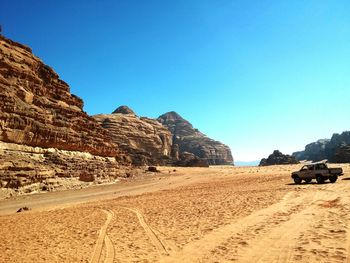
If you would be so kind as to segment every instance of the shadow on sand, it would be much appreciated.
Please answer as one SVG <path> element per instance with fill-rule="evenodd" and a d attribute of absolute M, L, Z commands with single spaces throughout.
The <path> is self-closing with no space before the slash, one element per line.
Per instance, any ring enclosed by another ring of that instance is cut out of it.
<path fill-rule="evenodd" d="M 350 177 L 345 177 L 347 178 L 343 178 L 340 180 L 350 180 Z"/>
<path fill-rule="evenodd" d="M 308 183 L 304 182 L 299 184 L 293 183 L 289 183 L 285 185 L 289 185 L 299 186 L 306 185 L 320 185 L 327 184 L 331 184 L 331 182 L 327 181 L 321 184 L 316 183 L 318 182 L 312 182 Z M 350 178 L 349 178 L 345 180 L 350 180 Z M 343 178 L 342 180 L 344 180 Z"/>

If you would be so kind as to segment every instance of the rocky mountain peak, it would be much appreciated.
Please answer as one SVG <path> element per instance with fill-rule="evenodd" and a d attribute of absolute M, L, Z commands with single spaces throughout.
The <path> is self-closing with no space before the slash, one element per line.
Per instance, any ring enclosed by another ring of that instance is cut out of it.
<path fill-rule="evenodd" d="M 233 160 L 230 148 L 222 143 L 209 138 L 198 130 L 193 127 L 192 124 L 183 118 L 177 113 L 173 111 L 171 111 L 160 116 L 157 120 L 169 129 L 173 136 L 173 144 L 178 146 L 179 152 L 180 154 L 186 152 L 194 154 L 196 157 L 207 160 L 209 165 L 213 165 L 232 164 Z"/>
<path fill-rule="evenodd" d="M 182 121 L 184 120 L 178 113 L 174 111 L 169 111 L 171 112 L 168 112 L 158 117 L 160 118 L 157 119 L 162 120 L 165 122 L 171 121 L 175 121 L 179 120 Z"/>
<path fill-rule="evenodd" d="M 128 106 L 123 105 L 119 107 L 115 110 L 114 110 L 112 114 L 127 114 L 136 115 L 134 111 L 129 108 Z"/>

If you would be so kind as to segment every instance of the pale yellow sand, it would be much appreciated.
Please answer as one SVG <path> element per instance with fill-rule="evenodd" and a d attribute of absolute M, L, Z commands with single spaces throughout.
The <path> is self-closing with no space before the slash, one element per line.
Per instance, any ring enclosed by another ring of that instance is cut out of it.
<path fill-rule="evenodd" d="M 1 202 L 0 215 L 0 262 L 347 262 L 350 246 L 350 179 L 350 165 L 342 165 L 345 175 L 334 184 L 311 184 L 293 185 L 289 173 L 301 166 L 295 166 L 245 167 L 175 168 L 177 171 L 169 174 L 174 168 L 160 168 L 164 173 L 160 176 L 151 177 L 143 180 L 110 186 L 104 186 L 78 191 L 57 192 L 51 195 L 29 196 Z M 34 210 L 21 213 L 12 213 L 13 208 L 24 203 Z"/>

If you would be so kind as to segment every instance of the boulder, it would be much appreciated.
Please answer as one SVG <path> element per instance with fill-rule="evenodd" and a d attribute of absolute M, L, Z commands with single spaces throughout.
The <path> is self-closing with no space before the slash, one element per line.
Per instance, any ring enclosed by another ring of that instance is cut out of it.
<path fill-rule="evenodd" d="M 277 165 L 286 164 L 298 164 L 299 162 L 295 157 L 288 155 L 282 154 L 279 150 L 275 150 L 268 158 L 263 158 L 260 162 L 259 166 Z"/>
<path fill-rule="evenodd" d="M 192 124 L 183 118 L 178 114 L 174 111 L 163 114 L 157 120 L 169 129 L 173 136 L 173 143 L 178 145 L 178 151 L 180 154 L 186 152 L 194 154 L 197 158 L 207 160 L 209 165 L 233 165 L 233 160 L 230 148 L 226 145 L 222 143 L 209 138 L 197 129 L 193 128 Z M 176 156 L 176 149 L 173 149 L 174 156 Z"/>

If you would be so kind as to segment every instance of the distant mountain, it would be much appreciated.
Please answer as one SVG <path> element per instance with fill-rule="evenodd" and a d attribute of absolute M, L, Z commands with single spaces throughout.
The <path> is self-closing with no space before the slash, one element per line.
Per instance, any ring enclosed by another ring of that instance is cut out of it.
<path fill-rule="evenodd" d="M 235 161 L 235 166 L 258 166 L 260 161 L 258 160 L 254 160 L 256 161 Z"/>
<path fill-rule="evenodd" d="M 345 163 L 350 162 L 350 131 L 345 131 L 340 134 L 334 133 L 331 139 L 322 139 L 312 143 L 306 145 L 304 151 L 295 152 L 291 154 L 299 160 L 303 160 L 318 161 L 322 160 L 327 159 L 331 162 L 338 163 Z"/>
<path fill-rule="evenodd" d="M 226 145 L 218 141 L 213 140 L 193 127 L 192 124 L 183 118 L 176 112 L 172 111 L 164 114 L 159 117 L 157 120 L 169 129 L 173 136 L 173 144 L 178 146 L 180 154 L 184 152 L 189 152 L 202 159 L 206 159 L 210 165 L 228 165 L 233 164 L 233 159 L 230 148 Z"/>

